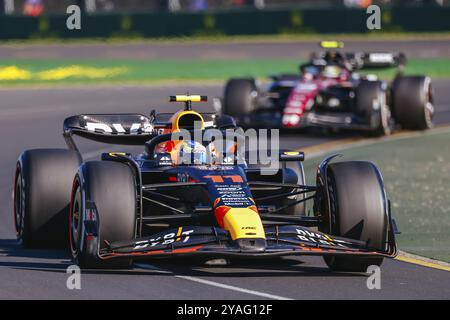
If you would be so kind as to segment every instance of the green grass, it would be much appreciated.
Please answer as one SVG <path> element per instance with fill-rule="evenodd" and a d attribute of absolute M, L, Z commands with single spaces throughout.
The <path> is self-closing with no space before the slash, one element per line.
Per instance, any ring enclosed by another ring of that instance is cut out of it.
<path fill-rule="evenodd" d="M 222 81 L 230 77 L 253 76 L 259 78 L 264 78 L 271 74 L 286 72 L 296 72 L 301 61 L 294 59 L 284 59 L 220 60 L 114 60 L 53 60 L 39 59 L 33 60 L 9 59 L 0 61 L 0 85 L 5 86 L 16 85 L 71 84 L 140 83 L 144 83 L 197 82 Z M 90 78 L 83 74 L 58 80 L 40 80 L 37 75 L 41 72 L 63 67 L 68 67 L 73 65 L 103 71 L 118 68 L 124 72 L 108 77 Z M 425 74 L 435 78 L 445 78 L 450 77 L 450 59 L 411 59 L 405 71 L 410 74 Z M 25 80 L 2 80 L 2 67 L 14 66 L 31 74 L 31 79 Z M 375 73 L 387 79 L 391 79 L 395 73 L 395 69 Z"/>
<path fill-rule="evenodd" d="M 397 237 L 399 248 L 404 251 L 439 260 L 450 262 L 450 160 L 450 130 L 442 133 L 426 134 L 418 137 L 396 140 L 349 149 L 342 152 L 345 156 L 342 160 L 370 160 L 379 166 L 384 178 L 388 196 L 391 200 L 393 215 L 402 234 Z M 305 167 L 308 173 L 310 182 L 314 174 L 314 169 L 318 163 L 319 159 L 313 159 L 306 162 Z"/>

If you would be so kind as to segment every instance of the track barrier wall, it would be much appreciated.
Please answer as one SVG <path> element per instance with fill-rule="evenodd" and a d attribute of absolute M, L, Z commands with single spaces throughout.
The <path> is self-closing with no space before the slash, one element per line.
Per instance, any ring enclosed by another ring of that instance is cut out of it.
<path fill-rule="evenodd" d="M 69 30 L 66 26 L 67 15 L 44 16 L 38 17 L 10 16 L 0 16 L 0 39 L 71 38 L 142 37 L 146 38 L 196 36 L 292 34 L 313 33 L 356 33 L 379 32 L 441 32 L 450 31 L 450 7 L 412 7 L 402 8 L 382 9 L 382 30 L 369 31 L 366 26 L 366 21 L 369 16 L 364 10 L 340 8 L 336 9 L 296 9 L 262 10 L 250 9 L 235 11 L 165 13 L 133 13 L 88 15 L 83 13 L 81 17 L 81 30 Z"/>

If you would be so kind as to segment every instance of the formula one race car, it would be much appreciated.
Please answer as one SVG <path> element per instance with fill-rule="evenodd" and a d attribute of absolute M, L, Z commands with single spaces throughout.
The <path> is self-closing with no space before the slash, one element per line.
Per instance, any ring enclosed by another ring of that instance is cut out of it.
<path fill-rule="evenodd" d="M 64 122 L 64 136 L 70 149 L 43 149 L 27 150 L 21 154 L 16 166 L 14 192 L 14 214 L 17 237 L 25 247 L 53 247 L 69 244 L 73 259 L 83 268 L 129 268 L 133 260 L 141 259 L 196 256 L 202 259 L 225 258 L 252 258 L 297 255 L 321 255 L 332 270 L 365 272 L 368 265 L 380 265 L 384 257 L 396 256 L 395 230 L 381 174 L 373 163 L 358 161 L 330 163 L 334 156 L 325 159 L 318 168 L 316 187 L 305 184 L 303 166 L 304 153 L 298 152 L 279 152 L 280 165 L 269 174 L 266 167 L 248 164 L 241 158 L 238 145 L 244 143 L 232 117 L 198 113 L 191 108 L 191 102 L 206 101 L 206 96 L 173 96 L 170 100 L 185 102 L 185 109 L 171 115 L 151 113 L 150 117 L 139 114 L 86 114 L 69 117 Z M 142 145 L 146 150 L 135 157 L 128 153 L 103 153 L 100 161 L 83 162 L 72 135 L 112 144 Z M 306 215 L 304 203 L 313 200 L 313 215 Z M 217 152 L 219 142 L 224 144 L 221 154 Z M 209 133 L 214 133 L 215 139 L 206 138 Z"/>
<path fill-rule="evenodd" d="M 261 90 L 254 79 L 232 79 L 227 82 L 222 103 L 218 105 L 220 112 L 235 117 L 239 124 L 244 127 L 289 128 L 322 127 L 360 130 L 376 136 L 389 134 L 396 125 L 406 129 L 423 130 L 430 128 L 434 111 L 431 78 L 424 76 L 406 76 L 402 74 L 406 59 L 403 54 L 383 53 L 344 53 L 338 50 L 344 46 L 341 42 L 327 41 L 320 44 L 329 51 L 313 54 L 309 62 L 300 66 L 300 74 L 285 74 L 273 76 L 267 90 Z M 399 66 L 399 72 L 391 84 L 378 79 L 375 75 L 361 75 L 357 71 L 363 69 L 378 69 Z"/>

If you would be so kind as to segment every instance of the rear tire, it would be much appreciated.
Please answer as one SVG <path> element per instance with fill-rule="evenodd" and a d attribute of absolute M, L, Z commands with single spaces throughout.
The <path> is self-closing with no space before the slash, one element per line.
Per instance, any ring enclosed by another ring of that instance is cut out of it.
<path fill-rule="evenodd" d="M 105 161 L 94 161 L 84 163 L 74 180 L 71 201 L 69 232 L 70 244 L 72 256 L 81 269 L 126 269 L 131 267 L 132 259 L 128 258 L 107 260 L 101 259 L 98 255 L 99 250 L 106 248 L 106 242 L 125 241 L 133 239 L 135 234 L 136 210 L 136 190 L 134 177 L 129 167 L 121 163 Z M 97 210 L 97 222 L 98 236 L 89 238 L 83 225 L 86 219 L 86 205 L 87 201 L 93 202 Z"/>
<path fill-rule="evenodd" d="M 16 168 L 14 187 L 14 220 L 17 238 L 25 248 L 58 248 L 67 246 L 68 217 L 70 202 L 70 196 L 73 178 L 77 171 L 81 161 L 79 154 L 75 151 L 62 149 L 36 149 L 23 152 L 19 158 Z"/>
<path fill-rule="evenodd" d="M 365 118 L 371 127 L 370 136 L 381 136 L 390 135 L 391 131 L 390 127 L 391 117 L 391 113 L 389 107 L 387 106 L 386 91 L 383 87 L 383 82 L 379 81 L 361 81 L 356 90 L 356 106 L 357 112 Z"/>
<path fill-rule="evenodd" d="M 319 230 L 328 234 L 368 242 L 368 246 L 378 251 L 385 251 L 387 246 L 388 226 L 387 202 L 382 177 L 377 167 L 369 162 L 355 161 L 330 164 L 327 171 L 328 194 L 330 199 L 330 207 L 326 225 L 321 226 Z M 331 270 L 346 272 L 366 272 L 370 265 L 381 266 L 383 257 L 371 257 L 344 255 L 326 256 L 323 258 Z"/>
<path fill-rule="evenodd" d="M 258 94 L 257 87 L 253 79 L 232 79 L 227 82 L 225 89 L 224 96 L 224 103 L 222 112 L 227 115 L 234 117 L 238 117 L 242 115 L 250 113 L 255 110 L 256 105 L 255 100 Z"/>
<path fill-rule="evenodd" d="M 434 112 L 432 87 L 430 78 L 422 76 L 403 76 L 398 78 L 393 82 L 392 99 L 395 120 L 404 128 L 412 130 L 426 130 L 432 128 L 432 120 Z"/>

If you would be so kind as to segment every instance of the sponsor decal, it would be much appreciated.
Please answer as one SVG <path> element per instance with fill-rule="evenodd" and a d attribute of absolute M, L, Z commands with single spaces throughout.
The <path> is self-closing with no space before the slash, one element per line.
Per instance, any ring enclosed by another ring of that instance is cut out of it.
<path fill-rule="evenodd" d="M 222 205 L 229 207 L 248 207 L 254 204 L 249 200 L 249 195 L 246 189 L 242 185 L 238 184 L 224 184 L 217 187 L 216 189 L 219 195 Z"/>
<path fill-rule="evenodd" d="M 302 83 L 298 85 L 295 90 L 298 92 L 302 92 L 303 93 L 312 91 L 317 90 L 318 87 L 317 84 L 313 83 Z"/>
<path fill-rule="evenodd" d="M 179 227 L 176 233 L 172 232 L 153 238 L 136 242 L 133 250 L 138 250 L 147 248 L 151 248 L 160 245 L 167 245 L 172 243 L 177 242 L 185 243 L 189 241 L 191 234 L 195 231 L 191 229 L 184 231 L 182 227 Z"/>
<path fill-rule="evenodd" d="M 184 172 L 182 172 L 177 174 L 177 181 L 180 182 L 188 182 L 189 180 L 189 174 Z"/>
<path fill-rule="evenodd" d="M 86 122 L 85 129 L 89 131 L 95 132 L 115 134 L 130 134 L 149 133 L 153 133 L 153 126 L 149 124 L 133 123 L 129 129 L 125 129 L 122 124 L 111 124 L 111 125 L 104 123 L 90 122 Z"/>
<path fill-rule="evenodd" d="M 303 241 L 316 244 L 320 244 L 345 248 L 347 248 L 347 244 L 349 244 L 348 242 L 341 240 L 333 239 L 329 236 L 325 234 L 319 233 L 312 231 L 304 229 L 296 229 L 297 234 L 297 238 L 302 241 Z"/>
<path fill-rule="evenodd" d="M 239 175 L 223 175 L 225 176 L 217 175 L 207 175 L 209 176 L 204 176 L 205 179 L 210 179 L 212 182 L 217 183 L 224 183 L 231 180 L 231 182 L 236 183 L 242 183 L 244 182 L 243 178 Z"/>
<path fill-rule="evenodd" d="M 165 155 L 160 158 L 158 163 L 160 166 L 164 166 L 171 165 L 172 163 L 171 157 L 167 155 Z"/>
<path fill-rule="evenodd" d="M 369 61 L 373 63 L 393 63 L 394 61 L 394 56 L 390 53 L 371 53 L 369 56 Z"/>

